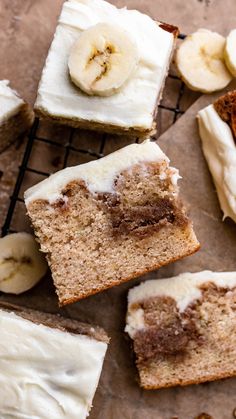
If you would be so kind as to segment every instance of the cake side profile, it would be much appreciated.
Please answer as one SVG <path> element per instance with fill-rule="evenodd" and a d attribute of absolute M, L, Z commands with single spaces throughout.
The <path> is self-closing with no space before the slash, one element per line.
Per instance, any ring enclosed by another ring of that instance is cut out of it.
<path fill-rule="evenodd" d="M 24 232 L 19 232 L 17 233 L 12 233 L 0 238 L 0 292 L 9 293 L 18 295 L 27 291 L 36 285 L 49 269 L 43 254 L 39 251 L 39 247 L 33 236 Z"/>
<path fill-rule="evenodd" d="M 2 80 L 0 83 L 0 153 L 6 148 L 13 142 L 22 134 L 28 130 L 32 124 L 34 119 L 34 114 L 27 103 L 24 102 L 13 89 L 10 88 L 8 80 Z"/>
<path fill-rule="evenodd" d="M 178 32 L 177 27 L 153 21 L 149 16 L 135 10 L 119 9 L 104 0 L 69 0 L 64 3 L 55 34 L 45 65 L 39 86 L 35 109 L 37 115 L 76 127 L 111 133 L 122 134 L 126 133 L 133 136 L 146 137 L 155 132 L 155 118 L 158 104 L 161 99 L 163 89 Z M 112 78 L 113 84 L 111 89 L 110 83 Z M 130 68 L 127 63 L 130 62 Z"/>
<path fill-rule="evenodd" d="M 126 322 L 126 331 L 133 341 L 140 381 L 140 385 L 146 389 L 155 389 L 180 385 L 182 386 L 220 379 L 236 375 L 236 314 L 235 310 L 236 298 L 236 272 L 219 272 L 203 271 L 195 273 L 185 273 L 173 278 L 149 280 L 130 290 L 128 297 L 128 308 Z"/>
<path fill-rule="evenodd" d="M 67 319 L 55 314 L 44 313 L 0 302 L 0 325 L 2 338 L 0 348 L 1 364 L 0 381 L 1 385 L 0 412 L 0 417 L 34 417 L 60 419 L 67 417 L 84 419 L 88 416 L 101 373 L 103 363 L 109 340 L 105 332 L 99 328 L 95 328 L 71 319 Z"/>
<path fill-rule="evenodd" d="M 178 198 L 178 189 L 177 182 L 179 175 L 176 169 L 169 167 L 169 160 L 156 143 L 148 140 L 140 144 L 132 144 L 99 160 L 66 169 L 57 173 L 25 192 L 25 203 L 42 250 L 46 254 L 61 305 L 70 303 L 131 279 L 195 252 L 200 247 L 190 223 Z"/>
<path fill-rule="evenodd" d="M 208 164 L 217 192 L 221 208 L 224 214 L 224 218 L 229 217 L 236 222 L 236 162 L 236 91 L 232 91 L 221 97 L 213 104 L 199 111 L 198 116 L 199 131 L 202 142 L 203 152 Z"/>

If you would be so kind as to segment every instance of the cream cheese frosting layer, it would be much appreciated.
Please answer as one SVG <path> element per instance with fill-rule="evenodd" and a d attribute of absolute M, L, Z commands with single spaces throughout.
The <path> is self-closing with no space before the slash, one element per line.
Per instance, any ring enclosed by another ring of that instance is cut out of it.
<path fill-rule="evenodd" d="M 174 41 L 173 35 L 159 27 L 150 17 L 135 10 L 120 9 L 102 0 L 72 0 L 64 3 L 62 11 L 52 44 L 45 65 L 39 87 L 37 100 L 35 105 L 37 109 L 55 116 L 73 119 L 80 119 L 120 126 L 126 128 L 133 127 L 151 129 L 153 122 L 153 115 L 159 94 L 167 72 Z M 130 78 L 123 86 L 120 91 L 109 97 L 88 96 L 70 82 L 68 70 L 68 60 L 71 48 L 82 32 L 92 26 L 102 22 L 117 25 L 127 31 L 137 44 L 140 60 L 137 68 Z"/>
<path fill-rule="evenodd" d="M 28 321 L 15 314 L 0 310 L 0 330 L 1 334 L 0 351 L 1 366 L 0 371 L 0 418 L 49 419 L 83 419 L 87 417 L 98 382 L 100 375 L 105 354 L 108 345 L 86 336 L 67 333 Z"/>
<path fill-rule="evenodd" d="M 74 180 L 80 179 L 84 181 L 90 192 L 95 193 L 113 192 L 114 180 L 122 171 L 127 170 L 134 165 L 149 162 L 164 162 L 169 163 L 169 159 L 162 151 L 156 143 L 149 140 L 147 140 L 140 144 L 132 144 L 98 160 L 93 161 L 80 165 L 64 169 L 52 175 L 38 184 L 32 187 L 25 192 L 25 202 L 27 207 L 32 201 L 41 199 L 46 200 L 52 203 L 61 198 L 63 198 L 62 191 L 65 186 Z M 178 170 L 174 168 L 170 168 L 173 184 L 175 186 L 179 177 Z"/>
<path fill-rule="evenodd" d="M 221 208 L 224 214 L 224 218 L 229 217 L 233 219 L 236 223 L 236 147 L 231 129 L 226 122 L 223 121 L 215 110 L 213 105 L 210 105 L 198 112 L 199 131 L 202 142 L 202 148 L 215 184 Z"/>
<path fill-rule="evenodd" d="M 174 299 L 180 312 L 182 312 L 193 302 L 201 298 L 202 292 L 200 288 L 203 284 L 211 282 L 212 283 L 219 287 L 231 289 L 236 287 L 236 272 L 223 272 L 201 271 L 202 272 L 190 273 L 183 273 L 175 277 L 163 279 L 151 280 L 144 282 L 130 290 L 128 296 L 128 305 L 127 324 L 125 330 L 132 338 L 135 333 L 145 327 L 144 313 L 142 308 L 135 308 L 134 304 L 150 298 L 161 296 L 170 297 Z"/>
<path fill-rule="evenodd" d="M 14 90 L 10 88 L 8 80 L 1 80 L 0 83 L 0 123 L 4 122 L 6 120 L 17 112 L 19 108 L 24 102 L 17 94 Z"/>

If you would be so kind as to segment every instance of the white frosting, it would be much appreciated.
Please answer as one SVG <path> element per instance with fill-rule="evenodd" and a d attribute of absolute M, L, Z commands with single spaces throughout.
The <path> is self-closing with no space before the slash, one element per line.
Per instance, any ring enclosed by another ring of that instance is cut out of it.
<path fill-rule="evenodd" d="M 28 321 L 15 314 L 0 310 L 0 332 L 1 336 L 0 347 L 0 360 L 1 365 L 0 372 L 0 418 L 49 419 L 83 419 L 87 417 L 99 379 L 106 350 L 107 344 L 85 336 L 67 333 Z"/>
<path fill-rule="evenodd" d="M 8 80 L 1 80 L 0 83 L 0 123 L 4 122 L 6 120 L 12 116 L 17 112 L 19 108 L 24 102 L 17 94 L 14 90 L 10 88 Z"/>
<path fill-rule="evenodd" d="M 41 199 L 48 200 L 50 204 L 63 197 L 61 192 L 65 186 L 73 180 L 80 179 L 85 182 L 90 192 L 97 193 L 112 192 L 115 178 L 123 171 L 128 169 L 134 165 L 149 162 L 160 162 L 164 161 L 169 163 L 169 159 L 162 151 L 156 143 L 147 140 L 140 144 L 132 144 L 117 151 L 101 159 L 80 165 L 64 169 L 52 175 L 48 178 L 36 185 L 32 187 L 25 192 L 25 202 L 27 207 L 31 201 Z M 177 184 L 178 170 L 171 168 L 173 184 Z"/>
<path fill-rule="evenodd" d="M 151 280 L 144 282 L 130 290 L 128 296 L 128 305 L 127 324 L 125 330 L 132 338 L 138 329 L 139 330 L 145 327 L 144 314 L 143 309 L 132 307 L 132 305 L 149 298 L 160 296 L 166 296 L 174 299 L 180 312 L 183 312 L 193 301 L 201 298 L 202 293 L 199 287 L 204 284 L 212 281 L 216 286 L 231 289 L 236 287 L 236 272 L 222 272 L 202 271 L 195 273 L 183 273 L 175 277 L 163 279 Z"/>
<path fill-rule="evenodd" d="M 223 121 L 215 110 L 213 105 L 209 105 L 198 113 L 199 130 L 204 154 L 206 159 L 215 184 L 221 208 L 224 214 L 224 218 L 229 217 L 233 219 L 236 223 L 236 147 L 231 130 L 227 123 Z"/>
<path fill-rule="evenodd" d="M 135 10 L 120 9 L 102 0 L 71 0 L 64 3 L 62 11 L 52 44 L 45 65 L 40 83 L 35 107 L 52 115 L 60 117 L 89 120 L 126 127 L 141 127 L 147 129 L 152 127 L 154 111 L 157 99 L 167 72 L 170 58 L 173 47 L 174 38 L 172 34 L 160 28 L 150 17 Z M 78 38 L 82 31 L 100 22 L 118 25 L 128 31 L 136 42 L 140 57 L 140 61 L 136 71 L 119 92 L 109 97 L 88 96 L 71 83 L 68 72 L 68 59 L 72 45 Z"/>

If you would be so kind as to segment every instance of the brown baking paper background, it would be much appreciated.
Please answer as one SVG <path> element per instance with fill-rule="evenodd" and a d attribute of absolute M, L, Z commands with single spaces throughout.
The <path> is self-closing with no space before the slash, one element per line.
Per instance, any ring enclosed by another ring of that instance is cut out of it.
<path fill-rule="evenodd" d="M 207 269 L 219 271 L 235 270 L 236 224 L 229 219 L 222 223 L 222 215 L 213 183 L 201 150 L 201 145 L 198 133 L 196 118 L 197 111 L 213 101 L 218 95 L 202 96 L 178 121 L 175 125 L 168 130 L 158 139 L 158 143 L 171 159 L 171 164 L 179 168 L 183 178 L 180 182 L 182 196 L 187 205 L 194 223 L 194 227 L 202 246 L 200 251 L 192 256 L 161 269 L 157 272 L 102 293 L 60 310 L 64 314 L 103 326 L 111 337 L 111 341 L 105 363 L 100 383 L 94 402 L 94 406 L 90 418 L 95 419 L 169 419 L 176 416 L 180 419 L 193 419 L 198 414 L 204 411 L 210 414 L 216 419 L 226 419 L 232 417 L 232 412 L 236 405 L 236 379 L 228 379 L 223 381 L 182 388 L 167 389 L 154 391 L 145 391 L 140 389 L 137 383 L 137 376 L 129 340 L 124 333 L 127 290 L 145 278 L 159 278 L 171 276 L 186 271 L 195 271 Z M 50 279 L 46 279 L 30 292 L 18 297 L 1 296 L 6 300 L 49 311 L 57 311 L 58 309 L 53 287 Z"/>
<path fill-rule="evenodd" d="M 172 165 L 178 167 L 183 178 L 180 182 L 181 194 L 188 206 L 199 239 L 202 245 L 201 250 L 195 255 L 161 269 L 155 273 L 104 292 L 75 304 L 59 310 L 63 314 L 102 326 L 108 333 L 111 339 L 101 378 L 90 416 L 91 419 L 173 419 L 192 419 L 202 412 L 206 412 L 212 415 L 214 419 L 230 419 L 236 404 L 236 379 L 232 379 L 183 388 L 166 389 L 154 391 L 145 391 L 140 389 L 137 383 L 137 375 L 129 340 L 124 333 L 127 290 L 145 278 L 173 276 L 181 272 L 208 269 L 219 271 L 228 270 L 236 270 L 235 248 L 236 242 L 236 225 L 228 219 L 223 222 L 214 186 L 202 153 L 195 117 L 198 110 L 212 101 L 212 96 L 202 96 L 175 124 L 158 139 L 158 143 L 171 159 Z M 57 16 L 60 10 L 62 0 L 14 0 L 9 8 L 9 0 L 0 0 L 0 79 L 9 77 L 14 87 L 27 99 L 33 103 L 41 71 L 54 30 Z M 136 8 L 151 15 L 155 18 L 179 25 L 182 32 L 188 33 L 200 27 L 206 27 L 226 34 L 236 24 L 235 15 L 235 0 L 215 0 L 209 1 L 188 0 L 152 1 L 124 0 L 113 2 L 120 6 L 127 4 L 129 8 Z M 1 226 L 4 219 L 22 154 L 23 146 L 18 149 L 16 144 L 0 155 L 0 168 L 4 173 L 0 181 L 0 220 Z M 58 305 L 52 282 L 49 276 L 29 292 L 17 297 L 2 295 L 2 299 L 45 311 L 58 312 Z M 62 163 L 57 148 L 44 146 L 39 149 L 35 148 L 31 156 L 30 165 L 42 170 L 52 172 L 61 168 Z M 44 123 L 41 127 L 41 135 L 50 135 L 59 143 L 66 142 L 68 131 L 66 127 L 51 126 Z M 29 223 L 26 217 L 23 203 L 18 202 L 14 216 L 13 228 L 29 231 Z M 163 101 L 164 105 L 171 106 L 175 104 L 180 82 L 168 80 Z M 81 147 L 95 149 L 100 139 L 100 134 L 93 135 L 79 132 L 77 140 Z M 159 134 L 167 129 L 173 122 L 173 115 L 162 109 L 159 114 Z M 127 144 L 129 140 L 125 138 L 110 137 L 104 150 L 106 154 Z M 186 110 L 199 95 L 186 89 L 181 104 L 181 109 Z M 23 197 L 23 190 L 40 179 L 29 174 L 25 177 L 19 197 Z M 82 156 L 73 154 L 69 163 L 73 165 L 83 161 Z"/>

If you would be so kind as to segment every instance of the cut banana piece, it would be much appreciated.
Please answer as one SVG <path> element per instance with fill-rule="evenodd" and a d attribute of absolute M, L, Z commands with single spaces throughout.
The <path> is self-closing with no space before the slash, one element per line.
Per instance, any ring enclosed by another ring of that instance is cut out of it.
<path fill-rule="evenodd" d="M 16 294 L 19 294 L 28 290 L 31 288 L 43 277 L 47 270 L 47 263 L 43 256 L 39 251 L 39 248 L 34 238 L 30 234 L 24 233 L 14 233 L 16 234 L 11 234 L 0 239 L 0 291 Z"/>
<path fill-rule="evenodd" d="M 204 29 L 199 29 L 198 31 L 187 37 L 177 51 L 176 56 L 176 65 L 181 77 L 188 87 L 193 90 L 200 91 L 204 93 L 210 93 L 222 89 L 227 86 L 232 79 L 232 76 L 229 72 L 225 64 L 224 59 L 225 38 L 217 33 Z"/>
<path fill-rule="evenodd" d="M 226 39 L 226 42 L 224 54 L 226 64 L 229 70 L 234 77 L 236 77 L 236 29 L 232 30 Z"/>
<path fill-rule="evenodd" d="M 73 46 L 70 54 L 68 63 L 70 76 L 74 84 L 89 95 L 109 96 L 118 91 L 134 71 L 137 66 L 139 59 L 139 55 L 137 45 L 128 32 L 118 26 L 104 23 L 100 23 L 84 31 Z"/>

